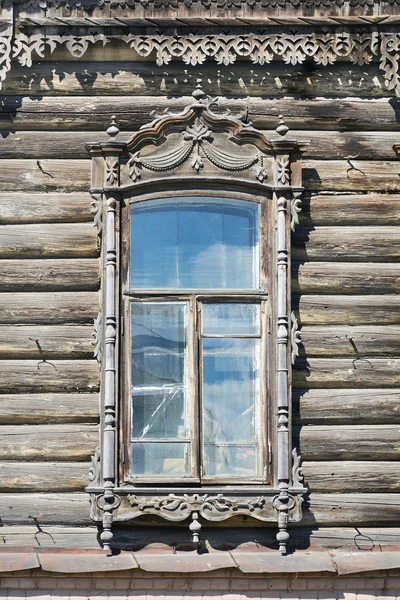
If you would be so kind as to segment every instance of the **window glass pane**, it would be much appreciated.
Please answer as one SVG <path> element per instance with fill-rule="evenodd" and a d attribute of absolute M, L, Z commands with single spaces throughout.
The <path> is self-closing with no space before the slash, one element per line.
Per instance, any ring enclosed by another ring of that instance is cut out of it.
<path fill-rule="evenodd" d="M 224 198 L 188 197 L 148 201 L 131 205 L 131 232 L 130 287 L 138 289 L 254 289 L 258 287 L 258 246 L 259 206 L 255 203 Z"/>
<path fill-rule="evenodd" d="M 186 452 L 182 444 L 140 443 L 140 440 L 186 439 L 188 435 L 187 424 L 188 380 L 187 355 L 187 314 L 188 304 L 184 302 L 131 302 L 131 373 L 132 395 L 132 439 L 133 474 L 159 474 L 172 472 L 172 468 L 186 472 Z M 164 462 L 161 452 L 167 450 Z M 168 462 L 166 458 L 175 459 Z"/>
<path fill-rule="evenodd" d="M 253 448 L 257 445 L 255 421 L 258 414 L 259 392 L 259 365 L 260 339 L 239 339 L 207 338 L 202 340 L 203 370 L 202 426 L 204 451 L 204 471 L 206 475 L 219 474 L 242 475 L 241 463 L 248 465 L 248 447 Z M 222 450 L 217 450 L 221 443 L 237 448 L 222 455 Z M 256 463 L 252 461 L 252 474 L 256 475 Z M 215 453 L 211 450 L 215 446 Z"/>
<path fill-rule="evenodd" d="M 159 303 L 131 302 L 131 350 L 132 372 L 132 383 L 134 387 L 146 386 L 180 384 L 184 383 L 185 365 L 185 354 L 187 339 L 186 312 L 187 308 L 185 303 Z"/>
<path fill-rule="evenodd" d="M 132 438 L 144 439 L 148 438 L 155 439 L 172 438 L 179 439 L 187 437 L 186 426 L 185 403 L 185 390 L 176 386 L 165 386 L 164 388 L 146 389 L 133 388 L 132 399 L 133 403 Z"/>
<path fill-rule="evenodd" d="M 133 473 L 136 475 L 142 475 L 151 476 L 155 475 L 162 476 L 182 476 L 189 473 L 189 457 L 188 453 L 189 443 L 165 443 L 160 442 L 154 443 L 142 443 L 136 442 L 132 444 L 132 459 Z"/>
<path fill-rule="evenodd" d="M 203 315 L 203 334 L 210 335 L 260 335 L 260 305 L 248 303 L 204 303 L 202 311 Z"/>
<path fill-rule="evenodd" d="M 246 446 L 242 445 L 234 446 L 205 445 L 204 452 L 207 476 L 229 476 L 254 477 L 257 467 L 256 468 L 257 461 L 255 446 Z"/>

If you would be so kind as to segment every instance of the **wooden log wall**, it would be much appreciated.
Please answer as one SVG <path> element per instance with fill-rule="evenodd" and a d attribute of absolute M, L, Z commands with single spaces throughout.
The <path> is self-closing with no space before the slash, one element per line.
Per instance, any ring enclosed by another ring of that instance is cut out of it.
<path fill-rule="evenodd" d="M 124 132 L 135 130 L 149 120 L 151 110 L 180 109 L 187 103 L 199 75 L 208 93 L 225 96 L 219 104 L 237 114 L 247 109 L 256 127 L 273 130 L 281 113 L 296 136 L 311 141 L 304 163 L 305 200 L 299 226 L 293 237 L 293 303 L 301 327 L 302 343 L 294 372 L 294 441 L 303 456 L 303 470 L 309 490 L 303 523 L 296 529 L 296 537 L 310 539 L 312 544 L 352 545 L 355 526 L 382 543 L 399 543 L 400 483 L 398 463 L 400 456 L 400 166 L 391 146 L 400 142 L 400 101 L 393 99 L 382 83 L 382 74 L 374 63 L 361 68 L 340 63 L 310 72 L 305 68 L 277 64 L 254 67 L 239 62 L 224 69 L 209 63 L 193 69 L 176 62 L 159 68 L 152 63 L 128 62 L 110 55 L 107 62 L 72 61 L 60 51 L 55 62 L 39 61 L 28 72 L 15 65 L 5 81 L 1 103 L 0 264 L 0 487 L 8 502 L 0 501 L 3 535 L 11 546 L 33 539 L 29 507 L 35 504 L 61 545 L 97 544 L 88 517 L 87 497 L 82 493 L 87 479 L 89 459 L 97 444 L 98 398 L 98 369 L 91 344 L 93 322 L 98 310 L 99 269 L 97 240 L 90 210 L 90 163 L 84 147 L 86 142 L 102 140 L 113 113 Z M 57 534 L 59 524 L 82 527 L 80 536 Z"/>

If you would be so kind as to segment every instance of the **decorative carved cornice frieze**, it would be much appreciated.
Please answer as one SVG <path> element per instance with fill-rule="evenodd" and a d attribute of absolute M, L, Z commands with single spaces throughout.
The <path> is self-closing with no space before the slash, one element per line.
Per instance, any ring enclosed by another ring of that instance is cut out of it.
<path fill-rule="evenodd" d="M 40 9 L 44 11 L 53 8 L 65 7 L 91 10 L 95 8 L 128 8 L 135 9 L 136 7 L 177 8 L 181 5 L 189 7 L 195 4 L 206 7 L 214 5 L 219 8 L 231 7 L 240 9 L 244 6 L 266 8 L 276 8 L 287 9 L 328 7 L 367 7 L 383 5 L 400 5 L 400 0 L 385 0 L 381 2 L 377 0 L 0 0 L 0 7 L 17 6 L 24 10 L 32 9 Z"/>
<path fill-rule="evenodd" d="M 153 27 L 134 27 L 134 34 L 131 27 L 119 23 L 118 27 L 94 26 L 94 19 L 82 17 L 81 27 L 70 27 L 68 18 L 57 19 L 58 26 L 38 26 L 34 17 L 25 19 L 25 25 L 19 24 L 14 33 L 11 23 L 3 21 L 0 25 L 0 85 L 11 66 L 11 58 L 15 59 L 24 67 L 31 67 L 34 60 L 52 54 L 56 49 L 64 48 L 76 59 L 83 58 L 90 47 L 107 45 L 112 42 L 127 45 L 132 51 L 132 59 L 144 58 L 149 59 L 153 58 L 158 66 L 167 65 L 173 61 L 180 60 L 188 66 L 198 66 L 212 59 L 219 65 L 228 66 L 240 60 L 246 60 L 254 64 L 263 66 L 277 60 L 295 66 L 311 61 L 320 66 L 327 66 L 341 60 L 361 67 L 377 60 L 383 73 L 387 89 L 400 94 L 399 58 L 400 54 L 400 27 L 365 23 L 364 25 L 327 27 L 309 25 L 289 28 L 284 26 L 257 28 L 249 26 L 233 27 L 222 31 L 220 27 L 200 27 L 197 31 L 185 26 L 165 28 L 161 31 Z"/>

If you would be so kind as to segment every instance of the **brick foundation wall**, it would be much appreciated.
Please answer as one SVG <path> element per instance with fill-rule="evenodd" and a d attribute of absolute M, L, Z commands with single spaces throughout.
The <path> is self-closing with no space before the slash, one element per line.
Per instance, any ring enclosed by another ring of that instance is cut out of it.
<path fill-rule="evenodd" d="M 4 577 L 0 577 L 0 597 L 12 600 L 22 600 L 27 597 L 42 600 L 85 600 L 101 598 L 107 600 L 124 600 L 128 598 L 134 598 L 138 600 L 217 600 L 222 597 L 226 600 L 248 600 L 257 599 L 278 600 L 380 600 L 400 600 L 400 573 L 379 573 L 372 576 L 343 577 L 335 576 L 300 576 L 275 577 L 259 575 L 240 576 L 233 575 L 231 571 L 216 571 L 209 574 L 154 574 L 141 571 L 87 574 L 83 575 L 56 575 L 37 570 L 14 573 L 7 573 Z"/>

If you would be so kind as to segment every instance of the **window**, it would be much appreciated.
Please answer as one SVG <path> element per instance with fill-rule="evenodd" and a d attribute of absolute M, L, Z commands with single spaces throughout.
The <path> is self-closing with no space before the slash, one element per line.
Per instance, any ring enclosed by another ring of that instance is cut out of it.
<path fill-rule="evenodd" d="M 265 274 L 260 273 L 260 246 L 266 242 L 260 239 L 260 202 L 222 197 L 189 196 L 150 200 L 130 203 L 130 256 L 125 295 L 127 302 L 125 313 L 130 328 L 126 360 L 127 388 L 123 395 L 129 398 L 129 442 L 128 479 L 139 481 L 175 481 L 259 483 L 267 481 L 267 377 L 267 293 L 260 289 L 260 281 L 266 282 Z"/>
<path fill-rule="evenodd" d="M 296 224 L 301 194 L 301 144 L 286 138 L 288 129 L 282 121 L 271 140 L 240 118 L 213 112 L 214 101 L 197 87 L 191 103 L 179 114 L 162 113 L 124 142 L 115 140 L 87 145 L 92 158 L 92 193 L 95 217 L 102 239 L 102 309 L 97 321 L 96 355 L 101 358 L 102 417 L 100 443 L 92 461 L 89 487 L 92 519 L 104 528 L 100 537 L 106 549 L 112 544 L 112 521 L 127 523 L 144 515 L 156 515 L 174 522 L 189 520 L 194 542 L 198 540 L 202 521 L 219 522 L 239 514 L 279 526 L 277 538 L 281 552 L 286 550 L 288 523 L 301 520 L 301 498 L 305 491 L 301 477 L 300 458 L 291 446 L 291 359 L 296 341 L 295 330 L 291 331 L 290 288 L 290 230 Z M 113 137 L 119 130 L 114 124 L 107 132 Z"/>

